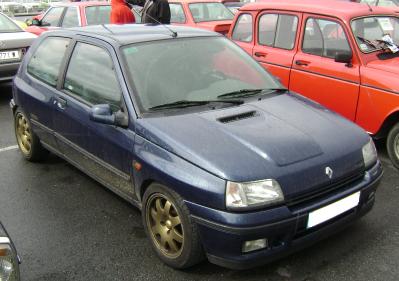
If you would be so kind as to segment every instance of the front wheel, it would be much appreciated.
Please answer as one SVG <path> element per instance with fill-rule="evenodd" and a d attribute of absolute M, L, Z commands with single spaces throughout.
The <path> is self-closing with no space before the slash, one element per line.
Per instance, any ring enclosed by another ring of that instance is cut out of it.
<path fill-rule="evenodd" d="M 394 126 L 393 126 L 388 135 L 386 145 L 387 143 L 387 148 L 388 154 L 394 166 L 399 169 L 399 123 L 398 123 Z"/>
<path fill-rule="evenodd" d="M 38 137 L 34 133 L 31 128 L 30 122 L 26 116 L 20 109 L 15 112 L 14 118 L 15 136 L 16 134 L 17 143 L 22 154 L 27 160 L 32 162 L 39 161 L 43 160 L 47 155 L 48 151 L 43 148 Z"/>
<path fill-rule="evenodd" d="M 179 195 L 160 184 L 152 184 L 146 191 L 144 195 L 143 202 L 142 218 L 147 235 L 150 239 L 153 248 L 161 260 L 173 268 L 181 269 L 189 267 L 199 262 L 203 259 L 203 252 L 198 232 L 197 225 L 192 221 L 187 208 L 182 199 Z"/>

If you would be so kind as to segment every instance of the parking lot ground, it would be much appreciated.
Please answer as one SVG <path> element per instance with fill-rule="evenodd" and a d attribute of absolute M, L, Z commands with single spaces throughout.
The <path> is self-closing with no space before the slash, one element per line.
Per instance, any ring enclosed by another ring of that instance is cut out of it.
<path fill-rule="evenodd" d="M 388 160 L 383 144 L 378 145 L 385 172 L 382 182 L 377 193 L 375 207 L 370 213 L 342 232 L 300 252 L 270 264 L 244 271 L 228 270 L 205 262 L 185 271 L 174 270 L 162 264 L 151 250 L 150 245 L 145 236 L 139 211 L 129 204 L 61 159 L 51 155 L 47 161 L 37 164 L 30 163 L 24 160 L 15 146 L 12 118 L 8 104 L 11 97 L 10 87 L 0 86 L 0 219 L 7 228 L 15 243 L 22 260 L 21 271 L 23 281 L 110 280 L 258 280 L 266 281 L 283 280 L 305 281 L 354 280 L 397 281 L 399 277 L 399 171 L 395 170 Z"/>

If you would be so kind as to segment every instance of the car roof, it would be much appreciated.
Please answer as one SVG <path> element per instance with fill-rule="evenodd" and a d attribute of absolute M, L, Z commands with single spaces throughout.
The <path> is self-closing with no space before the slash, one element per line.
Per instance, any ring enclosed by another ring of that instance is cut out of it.
<path fill-rule="evenodd" d="M 73 2 L 57 3 L 51 4 L 51 6 L 56 7 L 62 7 L 77 6 L 81 7 L 94 6 L 101 6 L 110 5 L 110 3 L 106 1 L 85 1 L 81 2 Z"/>
<path fill-rule="evenodd" d="M 277 10 L 294 11 L 306 13 L 318 14 L 332 16 L 349 20 L 352 18 L 361 16 L 381 14 L 387 14 L 396 15 L 389 9 L 381 7 L 369 6 L 366 4 L 362 4 L 354 2 L 349 2 L 329 0 L 263 0 L 257 0 L 262 2 L 250 3 L 243 6 L 239 11 L 248 11 L 270 9 Z"/>
<path fill-rule="evenodd" d="M 135 43 L 161 40 L 174 38 L 172 32 L 168 28 L 172 30 L 178 34 L 177 38 L 203 37 L 216 36 L 221 36 L 220 34 L 202 29 L 180 26 L 145 24 L 126 24 L 122 25 L 112 24 L 107 24 L 105 25 L 97 25 L 64 29 L 46 32 L 50 36 L 71 36 L 78 35 L 87 36 L 93 38 L 97 38 L 108 42 L 112 44 L 125 45 Z"/>

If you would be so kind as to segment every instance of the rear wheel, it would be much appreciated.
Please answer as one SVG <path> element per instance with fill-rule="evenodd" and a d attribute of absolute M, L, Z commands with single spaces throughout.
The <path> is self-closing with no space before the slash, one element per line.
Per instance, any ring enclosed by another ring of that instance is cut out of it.
<path fill-rule="evenodd" d="M 203 252 L 198 232 L 197 225 L 192 221 L 187 208 L 182 199 L 179 195 L 160 184 L 152 184 L 146 191 L 144 195 L 143 204 L 142 217 L 146 232 L 151 241 L 153 248 L 161 260 L 170 266 L 176 268 L 181 269 L 189 267 L 199 262 L 203 259 Z"/>
<path fill-rule="evenodd" d="M 396 125 L 392 127 L 388 135 L 387 140 L 387 148 L 388 154 L 394 166 L 399 169 L 399 123 L 396 124 Z"/>
<path fill-rule="evenodd" d="M 33 162 L 42 160 L 48 155 L 48 151 L 43 148 L 38 137 L 34 133 L 31 128 L 30 122 L 26 116 L 22 111 L 18 110 L 15 113 L 15 118 L 14 122 L 15 130 L 16 137 L 19 148 L 23 156 L 28 160 Z"/>

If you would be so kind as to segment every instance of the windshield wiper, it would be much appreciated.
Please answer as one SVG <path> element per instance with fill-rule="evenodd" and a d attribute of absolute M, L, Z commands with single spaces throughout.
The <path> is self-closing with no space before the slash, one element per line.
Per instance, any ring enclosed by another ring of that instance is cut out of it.
<path fill-rule="evenodd" d="M 217 96 L 217 98 L 221 98 L 240 97 L 247 97 L 259 94 L 262 94 L 270 92 L 284 92 L 288 90 L 285 88 L 266 88 L 264 89 L 243 89 L 226 93 L 221 95 Z"/>
<path fill-rule="evenodd" d="M 195 106 L 199 106 L 206 105 L 212 103 L 229 103 L 237 105 L 243 104 L 245 102 L 241 100 L 204 100 L 200 101 L 192 100 L 179 100 L 181 101 L 177 101 L 160 105 L 149 108 L 149 110 L 172 109 L 170 108 L 182 108 Z"/>
<path fill-rule="evenodd" d="M 360 36 L 356 36 L 358 39 L 364 43 L 365 43 L 375 49 L 378 49 L 378 47 L 371 41 L 367 39 Z"/>

